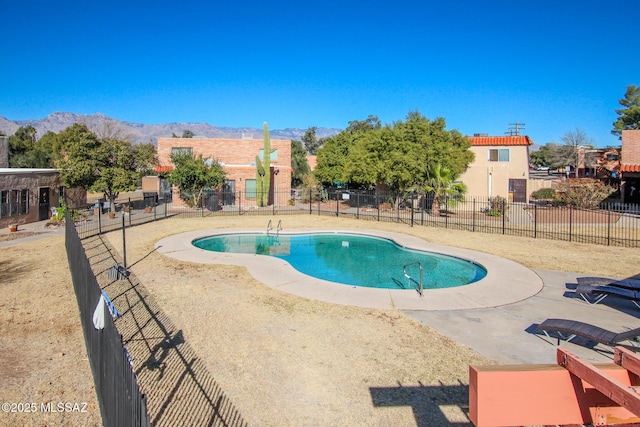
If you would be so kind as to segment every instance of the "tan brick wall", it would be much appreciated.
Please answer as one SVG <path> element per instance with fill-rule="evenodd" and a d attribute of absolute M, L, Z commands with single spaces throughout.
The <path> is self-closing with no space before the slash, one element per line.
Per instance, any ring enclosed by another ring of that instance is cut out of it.
<path fill-rule="evenodd" d="M 243 195 L 242 206 L 249 206 L 255 204 L 255 200 L 244 197 L 246 180 L 256 179 L 255 157 L 264 146 L 264 139 L 234 139 L 212 138 L 158 138 L 158 158 L 161 166 L 171 165 L 170 159 L 172 148 L 191 148 L 196 156 L 201 154 L 206 158 L 212 158 L 222 164 L 227 176 L 227 180 L 234 180 L 236 191 L 241 191 Z M 272 185 L 275 186 L 276 180 L 278 189 L 274 189 L 275 204 L 282 205 L 287 201 L 290 196 L 292 171 L 291 164 L 291 140 L 285 140 L 271 139 L 271 150 L 277 150 L 277 160 L 271 160 L 271 171 L 279 170 L 277 178 L 272 175 Z"/>
<path fill-rule="evenodd" d="M 640 130 L 622 130 L 622 141 L 621 164 L 640 164 Z"/>

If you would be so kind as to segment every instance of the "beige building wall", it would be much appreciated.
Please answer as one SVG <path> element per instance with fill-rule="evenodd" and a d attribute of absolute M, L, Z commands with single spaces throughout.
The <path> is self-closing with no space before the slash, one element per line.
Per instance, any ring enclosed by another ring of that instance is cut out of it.
<path fill-rule="evenodd" d="M 460 177 L 460 181 L 466 184 L 468 188 L 467 194 L 472 197 L 481 197 L 485 198 L 499 196 L 512 200 L 510 193 L 509 180 L 529 180 L 529 158 L 528 145 L 480 145 L 469 148 L 475 155 L 475 159 L 464 174 Z M 489 150 L 509 150 L 509 161 L 489 161 Z M 530 193 L 527 181 L 526 197 L 528 203 Z"/>

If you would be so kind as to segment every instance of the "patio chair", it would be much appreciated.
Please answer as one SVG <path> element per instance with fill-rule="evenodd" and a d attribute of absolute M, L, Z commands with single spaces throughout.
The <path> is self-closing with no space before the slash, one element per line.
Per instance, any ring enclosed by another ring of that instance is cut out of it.
<path fill-rule="evenodd" d="M 578 336 L 599 343 L 607 345 L 612 347 L 626 341 L 630 341 L 632 344 L 637 345 L 636 339 L 640 336 L 640 328 L 630 330 L 618 333 L 614 332 L 589 324 L 578 321 L 559 319 L 547 319 L 538 325 L 538 330 L 543 332 L 548 338 L 553 339 L 548 333 L 553 332 L 558 335 L 558 346 L 561 339 L 569 342 Z"/>
<path fill-rule="evenodd" d="M 611 286 L 628 289 L 636 290 L 640 291 L 640 279 L 629 278 L 625 279 L 614 279 L 603 277 L 578 277 L 577 280 L 578 285 L 605 286 Z"/>
<path fill-rule="evenodd" d="M 612 295 L 633 302 L 636 306 L 640 308 L 640 292 L 632 289 L 624 288 L 608 285 L 601 286 L 595 285 L 579 285 L 575 288 L 575 292 L 585 301 L 590 304 L 597 304 L 604 300 L 607 297 Z"/>

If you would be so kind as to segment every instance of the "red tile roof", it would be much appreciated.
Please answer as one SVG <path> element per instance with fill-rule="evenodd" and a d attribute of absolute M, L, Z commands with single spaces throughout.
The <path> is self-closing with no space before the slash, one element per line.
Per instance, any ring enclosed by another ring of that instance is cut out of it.
<path fill-rule="evenodd" d="M 174 167 L 170 165 L 166 166 L 156 166 L 154 167 L 154 171 L 157 173 L 165 173 L 170 171 L 173 170 Z"/>
<path fill-rule="evenodd" d="M 533 141 L 527 136 L 476 136 L 472 137 L 467 137 L 471 140 L 472 146 L 525 146 L 532 145 Z"/>
<path fill-rule="evenodd" d="M 640 172 L 640 164 L 624 164 L 620 166 L 620 171 L 623 172 Z"/>

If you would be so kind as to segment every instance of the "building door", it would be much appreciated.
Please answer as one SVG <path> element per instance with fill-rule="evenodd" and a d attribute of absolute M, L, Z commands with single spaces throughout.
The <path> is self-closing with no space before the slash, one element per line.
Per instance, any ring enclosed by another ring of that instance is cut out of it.
<path fill-rule="evenodd" d="M 526 203 L 526 195 L 527 179 L 509 179 L 509 195 L 512 202 L 517 203 Z"/>
<path fill-rule="evenodd" d="M 235 180 L 226 180 L 223 186 L 223 193 L 222 195 L 223 205 L 230 206 L 235 205 Z"/>
<path fill-rule="evenodd" d="M 49 210 L 50 206 L 49 201 L 49 193 L 50 189 L 47 187 L 40 187 L 39 190 L 39 212 L 38 221 L 49 220 Z"/>

